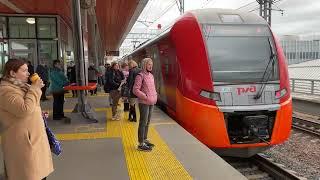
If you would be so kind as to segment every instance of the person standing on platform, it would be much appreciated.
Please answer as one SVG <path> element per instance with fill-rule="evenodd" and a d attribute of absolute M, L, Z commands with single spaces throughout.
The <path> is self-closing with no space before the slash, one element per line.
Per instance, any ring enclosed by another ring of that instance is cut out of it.
<path fill-rule="evenodd" d="M 121 87 L 121 95 L 123 99 L 124 105 L 124 111 L 129 111 L 129 95 L 128 82 L 127 84 L 128 80 L 129 72 L 129 67 L 127 63 L 125 62 L 121 64 L 122 74 L 123 72 L 124 78 L 125 78 L 121 84 L 122 84 Z"/>
<path fill-rule="evenodd" d="M 31 84 L 32 85 L 27 84 L 29 75 L 28 67 L 25 61 L 18 59 L 11 59 L 5 64 L 4 71 L 4 76 L 0 83 L 0 104 L 1 142 L 3 157 L 5 179 L 12 180 L 45 180 L 47 176 L 54 171 L 51 153 L 47 135 L 46 133 L 44 121 L 42 117 L 40 103 L 41 89 L 44 85 L 42 80 L 40 78 Z"/>
<path fill-rule="evenodd" d="M 91 83 L 97 83 L 98 77 L 97 79 L 98 72 L 99 71 L 95 68 L 93 63 L 91 63 L 88 69 L 88 81 Z M 96 96 L 97 94 L 97 88 L 93 89 L 95 90 L 90 90 L 91 95 L 95 94 Z"/>
<path fill-rule="evenodd" d="M 67 68 L 67 75 L 68 79 L 71 84 L 74 83 L 76 83 L 76 71 L 75 64 L 72 62 L 70 62 L 70 64 Z M 72 97 L 77 97 L 77 92 L 76 90 L 72 90 Z"/>
<path fill-rule="evenodd" d="M 32 61 L 27 61 L 28 69 L 29 74 L 32 75 L 34 74 L 34 67 L 31 62 Z"/>
<path fill-rule="evenodd" d="M 101 88 L 104 84 L 104 77 L 106 69 L 104 65 L 102 64 L 104 63 L 100 63 L 99 67 L 98 68 L 98 75 L 99 73 L 98 78 L 98 82 Z"/>
<path fill-rule="evenodd" d="M 29 71 L 30 76 L 34 74 L 34 67 L 29 59 L 27 62 L 28 69 L 28 73 Z M 28 84 L 31 84 L 31 82 L 32 81 L 28 80 Z M 25 60 L 27 59 L 23 59 L 21 60 Z"/>
<path fill-rule="evenodd" d="M 141 70 L 138 66 L 138 65 L 134 60 L 130 60 L 128 63 L 129 67 L 129 74 L 127 82 L 128 87 L 129 91 L 129 105 L 130 103 L 129 112 L 129 116 L 128 120 L 131 121 L 136 122 L 136 114 L 135 105 L 137 101 L 137 96 L 134 95 L 133 91 L 133 87 L 136 76 L 141 72 Z"/>
<path fill-rule="evenodd" d="M 108 96 L 109 104 L 111 107 L 112 105 L 112 99 L 110 95 L 110 85 L 109 81 L 110 82 L 111 73 L 112 71 L 111 66 L 108 62 L 106 65 L 105 63 L 105 72 L 104 85 L 104 89 L 105 93 L 109 93 L 109 98 Z"/>
<path fill-rule="evenodd" d="M 138 97 L 139 105 L 139 109 L 140 115 L 138 133 L 138 142 L 139 140 L 138 150 L 143 151 L 151 151 L 154 146 L 147 138 L 148 136 L 148 131 L 149 125 L 153 111 L 154 105 L 156 104 L 157 100 L 157 94 L 155 86 L 154 77 L 152 73 L 153 63 L 152 59 L 150 58 L 146 58 L 142 60 L 142 72 L 141 72 L 136 76 L 135 81 L 133 88 L 133 93 Z"/>
<path fill-rule="evenodd" d="M 63 87 L 68 84 L 68 81 L 62 70 L 62 64 L 60 60 L 54 60 L 53 63 L 53 67 L 49 74 L 49 78 L 50 84 L 49 89 L 53 96 L 53 120 L 63 120 L 69 123 L 70 119 L 64 115 L 64 91 Z"/>
<path fill-rule="evenodd" d="M 118 90 L 122 81 L 124 78 L 123 74 L 119 69 L 119 65 L 117 62 L 113 62 L 111 66 L 111 70 L 109 79 L 110 91 L 110 95 L 113 102 L 112 103 L 112 120 L 120 120 L 120 116 L 117 111 L 117 108 L 119 100 L 121 96 L 120 91 Z"/>
<path fill-rule="evenodd" d="M 46 64 L 45 66 L 45 61 L 43 60 L 41 60 L 39 65 L 37 66 L 36 71 L 36 72 L 40 77 L 43 81 L 44 85 L 45 86 L 41 88 L 42 92 L 41 100 L 43 101 L 48 100 L 46 96 L 46 91 L 48 84 L 48 68 Z"/>

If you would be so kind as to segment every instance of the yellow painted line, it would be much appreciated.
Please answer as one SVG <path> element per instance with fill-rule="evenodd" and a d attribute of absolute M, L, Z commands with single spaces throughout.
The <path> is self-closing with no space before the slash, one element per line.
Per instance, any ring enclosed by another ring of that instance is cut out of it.
<path fill-rule="evenodd" d="M 107 138 L 107 136 L 106 132 L 97 132 L 93 133 L 80 133 L 64 134 L 58 134 L 56 135 L 59 140 L 77 140 L 92 139 L 96 139 Z"/>
<path fill-rule="evenodd" d="M 94 108 L 94 111 L 97 112 L 102 112 L 106 111 L 110 109 L 111 111 L 111 107 L 107 107 L 105 108 Z M 72 113 L 73 109 L 64 109 L 64 112 L 68 113 Z M 50 115 L 52 112 L 52 110 L 44 110 L 42 111 L 49 112 Z"/>
<path fill-rule="evenodd" d="M 98 95 L 91 96 L 90 94 L 89 94 L 86 96 L 90 98 L 95 97 L 107 97 L 110 95 L 106 93 L 98 93 Z M 67 93 L 67 95 L 66 93 L 64 97 L 67 98 L 73 98 L 72 95 L 72 93 Z M 46 97 L 49 99 L 53 99 L 52 95 L 50 95 Z M 75 98 L 77 98 L 76 96 Z"/>
<path fill-rule="evenodd" d="M 176 158 L 173 152 L 169 148 L 166 143 L 162 140 L 160 136 L 154 128 L 153 125 L 150 126 L 149 131 L 149 139 L 156 145 L 151 152 L 142 152 L 137 150 L 137 146 L 138 142 L 137 135 L 138 123 L 128 122 L 128 112 L 122 113 L 121 121 L 111 121 L 112 114 L 110 108 L 106 108 L 107 123 L 106 124 L 106 132 L 86 133 L 64 134 L 57 134 L 58 139 L 63 140 L 97 139 L 100 138 L 121 137 L 123 144 L 124 152 L 126 160 L 128 172 L 131 180 L 155 180 L 172 179 L 187 180 L 192 179 L 191 177 L 181 164 Z M 174 123 L 155 123 L 155 125 L 160 124 L 176 124 Z M 139 114 L 137 114 L 137 118 L 139 119 Z M 121 106 L 119 109 L 123 109 Z"/>
<path fill-rule="evenodd" d="M 90 98 L 93 97 L 106 97 L 110 95 L 106 93 L 99 93 L 96 95 L 91 96 L 90 93 L 86 96 Z M 65 93 L 65 98 L 73 98 L 72 95 L 72 93 L 67 93 L 66 95 Z M 73 97 L 76 98 L 78 97 Z"/>
<path fill-rule="evenodd" d="M 150 152 L 142 152 L 137 150 L 138 140 L 137 135 L 138 123 L 128 122 L 128 112 L 122 113 L 121 121 L 110 121 L 112 115 L 111 110 L 108 110 L 107 113 L 108 122 L 106 127 L 107 131 L 107 136 L 118 137 L 119 135 L 122 139 L 129 175 L 131 180 L 150 179 L 180 179 L 192 179 L 191 177 L 166 144 L 161 138 L 157 132 L 153 127 L 153 125 L 150 126 L 149 131 L 149 139 L 157 146 Z M 159 124 L 176 124 L 174 123 L 156 123 Z M 137 114 L 137 119 L 139 119 L 139 114 Z M 120 109 L 124 109 L 121 106 Z"/>
<path fill-rule="evenodd" d="M 95 112 L 99 112 L 108 111 L 106 110 L 111 109 L 111 107 L 107 107 L 109 108 L 94 108 Z M 73 110 L 74 109 L 64 109 L 64 112 L 71 113 Z"/>

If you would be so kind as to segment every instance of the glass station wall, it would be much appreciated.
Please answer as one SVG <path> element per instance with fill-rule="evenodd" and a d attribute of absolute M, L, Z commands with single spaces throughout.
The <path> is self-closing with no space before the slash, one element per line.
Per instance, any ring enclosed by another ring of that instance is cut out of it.
<path fill-rule="evenodd" d="M 24 59 L 31 62 L 35 69 L 40 62 L 44 62 L 48 67 L 52 67 L 53 60 L 60 59 L 65 60 L 65 57 L 68 57 L 66 47 L 70 44 L 67 39 L 68 39 L 68 33 L 70 28 L 65 23 L 61 23 L 62 21 L 59 16 L 13 16 L 0 16 L 0 78 L 2 75 L 3 67 L 9 58 L 19 58 Z M 64 30 L 61 32 L 62 28 Z M 61 37 L 61 33 L 63 34 Z"/>

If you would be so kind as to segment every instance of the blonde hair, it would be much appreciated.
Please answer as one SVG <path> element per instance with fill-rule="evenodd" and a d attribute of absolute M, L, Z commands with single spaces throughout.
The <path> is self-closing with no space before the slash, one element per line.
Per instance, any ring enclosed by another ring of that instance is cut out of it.
<path fill-rule="evenodd" d="M 124 61 L 121 65 L 121 68 L 124 68 L 129 65 L 125 62 Z"/>
<path fill-rule="evenodd" d="M 112 62 L 111 67 L 113 69 L 115 65 L 119 65 L 119 63 L 117 62 Z"/>
<path fill-rule="evenodd" d="M 141 63 L 141 66 L 144 71 L 146 68 L 146 64 L 149 62 L 153 63 L 153 60 L 150 58 L 144 58 Z"/>
<path fill-rule="evenodd" d="M 138 67 L 138 64 L 133 60 L 129 60 L 128 64 L 130 69 L 136 67 Z"/>

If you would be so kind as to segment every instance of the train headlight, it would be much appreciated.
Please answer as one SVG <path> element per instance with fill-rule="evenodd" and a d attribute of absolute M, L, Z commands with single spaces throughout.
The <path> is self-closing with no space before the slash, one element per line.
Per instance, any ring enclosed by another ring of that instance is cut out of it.
<path fill-rule="evenodd" d="M 283 89 L 275 92 L 275 97 L 278 99 L 286 95 L 287 93 L 287 92 L 286 88 Z"/>
<path fill-rule="evenodd" d="M 203 90 L 200 92 L 200 96 L 210 99 L 217 101 L 221 101 L 221 97 L 219 92 L 210 92 Z"/>

